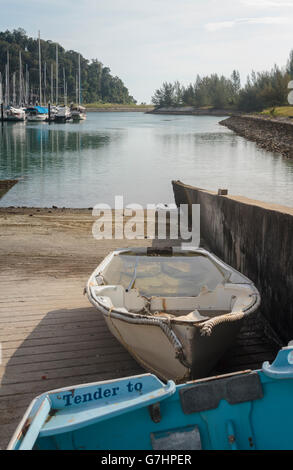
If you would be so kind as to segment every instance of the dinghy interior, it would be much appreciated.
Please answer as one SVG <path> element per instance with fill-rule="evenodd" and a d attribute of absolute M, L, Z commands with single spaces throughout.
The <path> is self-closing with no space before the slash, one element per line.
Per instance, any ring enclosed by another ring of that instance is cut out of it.
<path fill-rule="evenodd" d="M 202 377 L 217 361 L 234 339 L 240 328 L 243 318 L 256 310 L 260 302 L 260 295 L 251 281 L 207 251 L 201 248 L 186 250 L 174 247 L 166 250 L 147 248 L 117 250 L 109 255 L 96 270 L 88 281 L 87 290 L 90 301 L 102 312 L 111 331 L 117 338 L 144 367 L 166 379 L 172 378 L 178 382 L 183 370 L 173 370 L 171 364 L 171 353 L 164 358 L 164 346 L 154 332 L 145 340 L 142 330 L 134 329 L 133 325 L 156 325 L 161 327 L 176 351 L 177 363 L 179 358 L 184 367 L 184 377 Z M 123 321 L 128 323 L 132 333 L 126 331 Z M 157 358 L 154 352 L 158 348 Z"/>
<path fill-rule="evenodd" d="M 96 285 L 92 291 L 97 300 L 107 307 L 125 313 L 133 312 L 156 316 L 162 316 L 187 322 L 202 322 L 218 315 L 249 310 L 255 304 L 257 295 L 256 291 L 252 291 L 251 282 L 243 276 L 229 268 L 202 250 L 186 252 L 174 252 L 171 256 L 165 255 L 148 255 L 147 253 L 130 251 L 115 253 L 106 265 L 104 269 L 95 275 Z"/>

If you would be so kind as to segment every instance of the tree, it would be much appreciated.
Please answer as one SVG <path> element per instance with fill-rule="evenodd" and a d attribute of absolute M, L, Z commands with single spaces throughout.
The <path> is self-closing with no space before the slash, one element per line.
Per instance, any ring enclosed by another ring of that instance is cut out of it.
<path fill-rule="evenodd" d="M 81 77 L 82 99 L 84 103 L 93 102 L 109 102 L 125 104 L 131 104 L 136 102 L 122 81 L 119 77 L 113 77 L 109 68 L 104 66 L 97 58 L 90 61 L 81 56 Z M 19 75 L 19 50 L 22 54 L 23 76 L 27 66 L 29 74 L 30 89 L 34 99 L 38 99 L 39 93 L 39 74 L 38 51 L 38 40 L 27 36 L 25 31 L 21 28 L 11 31 L 0 32 L 0 70 L 3 78 L 5 75 L 5 65 L 7 61 L 7 51 L 9 51 L 10 61 L 10 70 L 11 76 L 16 71 L 16 88 L 19 89 L 18 79 Z M 78 72 L 78 52 L 71 50 L 67 51 L 58 43 L 59 74 L 59 87 L 58 94 L 62 101 L 64 93 L 63 76 L 63 67 L 66 75 L 68 102 L 75 101 L 76 95 L 76 76 Z M 42 79 L 44 82 L 43 65 L 46 61 L 47 77 L 47 97 L 50 97 L 51 87 L 51 65 L 53 65 L 54 95 L 55 97 L 56 75 L 56 42 L 41 40 L 42 64 Z"/>

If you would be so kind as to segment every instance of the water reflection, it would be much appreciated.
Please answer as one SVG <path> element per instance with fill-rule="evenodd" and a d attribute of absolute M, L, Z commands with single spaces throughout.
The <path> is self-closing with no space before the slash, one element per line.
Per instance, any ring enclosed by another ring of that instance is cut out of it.
<path fill-rule="evenodd" d="M 72 154 L 76 152 L 80 155 L 82 151 L 91 150 L 95 150 L 110 143 L 110 135 L 94 135 L 88 132 L 83 132 L 79 130 L 73 131 L 66 129 L 61 129 L 56 126 L 54 128 L 45 124 L 36 125 L 28 128 L 25 123 L 20 123 L 12 124 L 8 123 L 2 127 L 1 131 L 0 146 L 0 152 L 1 156 L 0 165 L 0 173 L 3 179 L 8 172 L 12 176 L 17 177 L 22 176 L 39 167 L 43 167 L 44 163 L 48 165 L 55 165 L 56 161 L 63 157 L 65 152 L 70 152 Z"/>
<path fill-rule="evenodd" d="M 1 206 L 16 205 L 86 207 L 102 202 L 113 204 L 115 195 L 123 195 L 126 203 L 133 202 L 144 203 L 173 202 L 171 179 L 179 179 L 189 184 L 216 190 L 220 187 L 228 187 L 230 194 L 238 194 L 257 199 L 292 206 L 293 197 L 293 162 L 273 153 L 266 152 L 218 124 L 220 118 L 210 117 L 176 116 L 169 119 L 164 116 L 145 115 L 140 113 L 91 113 L 84 123 L 64 124 L 7 123 L 0 127 L 0 178 L 21 178 L 20 182 L 1 199 Z"/>

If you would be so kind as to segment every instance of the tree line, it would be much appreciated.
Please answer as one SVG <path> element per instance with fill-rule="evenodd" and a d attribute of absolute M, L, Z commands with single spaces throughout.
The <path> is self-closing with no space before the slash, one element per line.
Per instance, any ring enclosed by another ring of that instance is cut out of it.
<path fill-rule="evenodd" d="M 266 108 L 279 106 L 288 105 L 288 84 L 293 78 L 293 51 L 292 49 L 286 66 L 280 69 L 276 64 L 270 71 L 260 72 L 252 72 L 247 78 L 246 84 L 242 87 L 239 72 L 235 69 L 229 78 L 216 74 L 202 77 L 198 75 L 194 83 L 185 86 L 176 81 L 174 83 L 164 82 L 160 88 L 156 90 L 152 98 L 153 104 L 157 107 L 192 106 L 199 107 L 211 107 L 219 109 L 231 109 L 248 112 L 256 111 L 260 111 Z"/>
<path fill-rule="evenodd" d="M 39 94 L 39 51 L 38 39 L 28 37 L 24 29 L 20 28 L 12 31 L 0 32 L 0 71 L 2 78 L 3 89 L 5 86 L 5 67 L 7 63 L 7 50 L 9 54 L 9 88 L 11 94 L 13 73 L 15 72 L 15 84 L 17 89 L 19 81 L 19 51 L 21 51 L 21 59 L 23 68 L 22 73 L 25 81 L 29 83 L 30 96 L 37 98 Z M 42 91 L 48 102 L 53 96 L 53 103 L 56 99 L 56 83 L 58 83 L 58 95 L 62 103 L 65 93 L 69 101 L 76 102 L 77 90 L 78 58 L 80 53 L 72 50 L 66 50 L 58 43 L 58 77 L 56 77 L 56 44 L 50 40 L 41 40 L 41 69 Z M 135 104 L 136 102 L 120 78 L 111 74 L 110 68 L 105 66 L 97 59 L 88 60 L 80 54 L 81 74 L 81 94 L 83 103 L 95 103 L 93 102 L 124 104 Z"/>

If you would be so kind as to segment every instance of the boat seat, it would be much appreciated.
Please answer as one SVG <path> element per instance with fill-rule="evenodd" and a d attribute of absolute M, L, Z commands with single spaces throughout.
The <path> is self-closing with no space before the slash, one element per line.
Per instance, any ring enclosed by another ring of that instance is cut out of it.
<path fill-rule="evenodd" d="M 146 299 L 140 296 L 138 289 L 132 289 L 128 292 L 120 285 L 115 285 L 111 286 L 107 285 L 105 286 L 100 286 L 95 288 L 95 293 L 97 297 L 103 297 L 103 304 L 108 308 L 125 308 L 129 311 L 136 313 L 142 311 L 146 304 Z"/>

